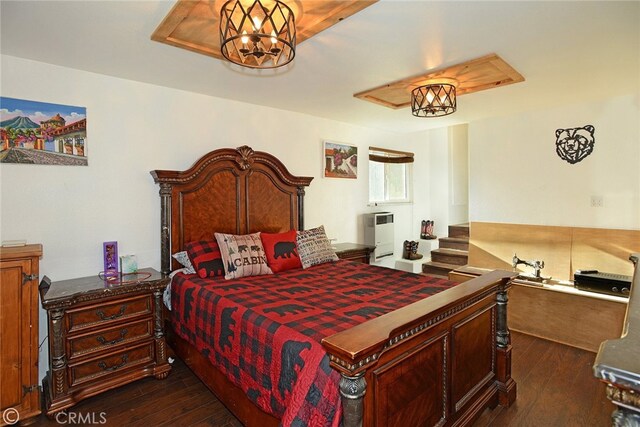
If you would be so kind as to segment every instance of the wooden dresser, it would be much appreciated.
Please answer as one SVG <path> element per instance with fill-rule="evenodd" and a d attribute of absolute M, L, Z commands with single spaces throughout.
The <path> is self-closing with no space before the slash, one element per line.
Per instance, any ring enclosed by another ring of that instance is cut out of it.
<path fill-rule="evenodd" d="M 360 262 L 368 264 L 370 263 L 370 257 L 371 253 L 375 250 L 375 246 L 366 245 L 351 243 L 340 243 L 333 245 L 336 254 L 340 259 L 344 259 L 356 262 Z"/>
<path fill-rule="evenodd" d="M 41 414 L 40 405 L 38 379 L 38 293 L 39 258 L 42 254 L 42 246 L 38 244 L 12 248 L 0 248 L 0 376 L 1 380 L 0 401 L 0 413 L 4 414 L 8 424 L 20 420 L 23 425 L 33 422 L 36 415 Z"/>
<path fill-rule="evenodd" d="M 170 280 L 153 269 L 141 269 L 138 274 L 124 275 L 121 280 L 109 281 L 93 276 L 50 283 L 46 276 L 40 286 L 42 304 L 48 314 L 49 342 L 49 370 L 43 382 L 47 416 L 69 407 L 83 399 L 147 376 L 154 376 L 159 379 L 165 379 L 171 368 L 167 361 L 165 339 L 162 327 L 162 292 Z"/>

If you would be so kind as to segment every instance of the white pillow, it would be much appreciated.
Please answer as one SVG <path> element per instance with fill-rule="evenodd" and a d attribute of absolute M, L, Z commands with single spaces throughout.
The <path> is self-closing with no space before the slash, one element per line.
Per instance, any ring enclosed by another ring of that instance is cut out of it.
<path fill-rule="evenodd" d="M 196 272 L 190 260 L 186 251 L 182 251 L 176 253 L 171 256 L 177 261 L 184 267 L 183 272 L 185 274 L 195 274 Z"/>
<path fill-rule="evenodd" d="M 330 242 L 327 237 L 323 225 L 313 229 L 298 232 L 297 237 L 297 245 L 298 253 L 304 269 L 316 265 L 324 263 L 336 261 L 339 259 L 332 248 Z"/>

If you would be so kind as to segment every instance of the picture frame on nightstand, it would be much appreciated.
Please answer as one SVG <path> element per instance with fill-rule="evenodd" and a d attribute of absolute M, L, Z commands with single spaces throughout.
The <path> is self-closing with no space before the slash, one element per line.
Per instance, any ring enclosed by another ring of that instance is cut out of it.
<path fill-rule="evenodd" d="M 104 242 L 103 245 L 104 271 L 105 275 L 113 274 L 117 274 L 119 270 L 118 262 L 119 262 L 117 241 L 112 241 L 110 242 Z"/>

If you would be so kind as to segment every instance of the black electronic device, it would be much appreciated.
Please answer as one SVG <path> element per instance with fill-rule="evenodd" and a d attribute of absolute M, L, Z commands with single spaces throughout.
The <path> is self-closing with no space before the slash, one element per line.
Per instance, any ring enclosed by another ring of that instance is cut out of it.
<path fill-rule="evenodd" d="M 574 276 L 574 286 L 579 289 L 589 291 L 618 296 L 628 296 L 631 288 L 632 277 L 624 275 L 618 274 L 600 272 L 597 270 L 584 270 L 577 270 Z"/>

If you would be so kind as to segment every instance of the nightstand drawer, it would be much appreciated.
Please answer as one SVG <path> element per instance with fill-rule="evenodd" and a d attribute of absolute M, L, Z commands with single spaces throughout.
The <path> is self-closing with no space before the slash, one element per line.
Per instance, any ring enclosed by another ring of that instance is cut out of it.
<path fill-rule="evenodd" d="M 142 295 L 131 298 L 124 298 L 108 303 L 98 304 L 77 309 L 71 309 L 67 310 L 68 316 L 68 332 L 71 333 L 89 328 L 105 325 L 105 326 L 118 321 L 136 316 L 145 315 L 151 315 L 152 303 L 151 295 Z"/>
<path fill-rule="evenodd" d="M 153 341 L 147 341 L 141 345 L 129 347 L 118 352 L 111 353 L 107 355 L 76 364 L 69 363 L 70 383 L 70 387 L 102 378 L 109 375 L 113 375 L 127 369 L 138 366 L 152 363 L 154 359 L 154 345 Z"/>
<path fill-rule="evenodd" d="M 151 337 L 153 332 L 153 321 L 151 317 L 143 320 L 117 326 L 83 335 L 73 337 L 68 340 L 69 349 L 68 350 L 69 358 L 73 359 L 103 350 L 103 349 Z"/>

